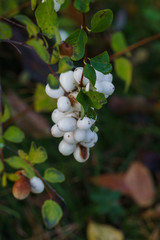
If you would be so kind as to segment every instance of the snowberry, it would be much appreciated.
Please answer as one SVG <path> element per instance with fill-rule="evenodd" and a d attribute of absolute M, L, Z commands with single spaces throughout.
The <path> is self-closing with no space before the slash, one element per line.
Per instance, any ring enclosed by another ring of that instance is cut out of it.
<path fill-rule="evenodd" d="M 53 125 L 51 129 L 51 133 L 53 136 L 59 138 L 57 137 L 62 137 L 64 134 L 64 132 L 60 131 L 56 123 L 55 125 Z"/>
<path fill-rule="evenodd" d="M 69 144 L 76 144 L 77 142 L 74 137 L 74 132 L 66 132 L 64 135 L 64 140 Z"/>
<path fill-rule="evenodd" d="M 44 184 L 41 179 L 35 176 L 34 177 L 30 179 L 31 188 L 31 192 L 35 193 L 36 194 L 42 193 L 44 190 Z"/>
<path fill-rule="evenodd" d="M 84 162 L 88 160 L 89 156 L 89 148 L 83 147 L 85 146 L 78 145 L 75 150 L 73 154 L 76 161 L 83 163 Z"/>
<path fill-rule="evenodd" d="M 60 83 L 62 87 L 66 92 L 70 92 L 74 90 L 76 86 L 76 84 L 75 80 L 73 76 L 73 71 L 67 71 L 69 72 L 61 73 L 60 76 Z"/>
<path fill-rule="evenodd" d="M 89 129 L 92 125 L 92 121 L 89 119 L 91 118 L 85 117 L 83 119 L 79 119 L 77 122 L 77 127 L 81 129 L 85 130 Z"/>
<path fill-rule="evenodd" d="M 68 97 L 64 96 L 62 96 L 58 99 L 57 104 L 58 110 L 62 112 L 66 112 L 69 111 L 70 107 L 71 107 L 71 103 Z"/>
<path fill-rule="evenodd" d="M 54 1 L 54 9 L 57 13 L 58 12 L 61 6 L 60 3 L 55 0 Z"/>
<path fill-rule="evenodd" d="M 102 84 L 103 93 L 106 95 L 110 95 L 114 92 L 115 88 L 113 84 L 112 83 L 103 81 L 101 84 Z"/>
<path fill-rule="evenodd" d="M 83 71 L 83 68 L 81 67 L 79 67 L 75 69 L 73 74 L 74 78 L 78 84 L 78 86 L 81 82 L 82 75 Z M 83 86 L 86 86 L 89 81 L 90 80 L 85 77 L 83 77 L 83 82 L 82 80 Z"/>
<path fill-rule="evenodd" d="M 74 137 L 77 142 L 79 142 L 84 141 L 84 140 L 86 136 L 86 131 L 78 128 L 74 131 Z"/>
<path fill-rule="evenodd" d="M 16 181 L 15 182 L 12 189 L 12 193 L 15 198 L 19 200 L 23 200 L 23 199 L 27 198 L 30 193 L 31 189 L 30 183 L 29 179 L 24 176 L 22 176 Z"/>
<path fill-rule="evenodd" d="M 96 75 L 96 80 L 99 82 L 104 81 L 104 76 L 106 76 L 102 73 L 96 70 L 95 69 Z"/>
<path fill-rule="evenodd" d="M 112 83 L 113 79 L 113 75 L 110 73 L 105 75 L 104 76 L 104 81 L 106 81 Z"/>
<path fill-rule="evenodd" d="M 49 97 L 54 98 L 56 99 L 60 97 L 64 94 L 64 90 L 60 87 L 58 89 L 54 89 L 50 88 L 49 84 L 47 84 L 45 89 L 46 93 Z"/>
<path fill-rule="evenodd" d="M 79 117 L 79 112 L 74 112 L 74 109 L 71 107 L 70 111 L 68 113 L 67 112 L 65 116 L 68 117 L 72 117 L 76 119 L 80 118 Z"/>
<path fill-rule="evenodd" d="M 57 123 L 60 119 L 64 118 L 66 114 L 61 112 L 57 109 L 55 109 L 52 113 L 51 118 L 54 123 Z"/>
<path fill-rule="evenodd" d="M 96 81 L 95 85 L 95 89 L 96 88 L 98 92 L 102 93 L 103 91 L 101 82 Z"/>
<path fill-rule="evenodd" d="M 76 147 L 75 143 L 73 146 L 73 144 L 69 144 L 65 141 L 63 139 L 60 143 L 58 148 L 60 153 L 64 155 L 65 156 L 67 156 L 73 153 Z"/>
<path fill-rule="evenodd" d="M 71 117 L 66 117 L 62 118 L 62 119 L 58 121 L 57 125 L 60 130 L 66 132 L 70 132 L 76 129 L 77 125 L 77 122 L 75 118 Z"/>
<path fill-rule="evenodd" d="M 76 98 L 78 94 L 78 91 L 75 91 L 71 93 L 68 95 L 68 97 L 70 100 L 72 106 L 72 110 L 75 111 L 79 111 L 80 113 L 81 109 L 81 105 L 77 100 Z"/>
<path fill-rule="evenodd" d="M 92 148 L 95 144 L 93 140 L 90 142 L 81 142 L 80 144 L 85 147 L 88 148 Z"/>
<path fill-rule="evenodd" d="M 95 132 L 94 132 L 89 129 L 86 131 L 86 136 L 84 140 L 81 141 L 90 142 L 93 140 L 94 140 L 95 134 Z"/>

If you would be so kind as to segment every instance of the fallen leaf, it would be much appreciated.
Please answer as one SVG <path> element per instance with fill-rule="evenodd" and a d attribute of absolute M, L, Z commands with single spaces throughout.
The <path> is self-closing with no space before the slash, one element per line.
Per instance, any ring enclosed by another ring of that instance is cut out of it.
<path fill-rule="evenodd" d="M 146 220 L 153 220 L 160 219 L 160 204 L 159 204 L 153 209 L 149 209 L 145 211 L 142 215 L 142 217 Z"/>
<path fill-rule="evenodd" d="M 124 237 L 123 233 L 119 230 L 109 225 L 99 224 L 98 224 L 94 222 L 90 222 L 87 227 L 87 239 L 90 240 L 123 240 L 124 238 Z"/>

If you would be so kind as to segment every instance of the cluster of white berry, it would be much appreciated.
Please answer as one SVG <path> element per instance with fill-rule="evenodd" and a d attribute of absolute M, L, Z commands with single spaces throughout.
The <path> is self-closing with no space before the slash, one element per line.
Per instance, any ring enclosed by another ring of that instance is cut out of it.
<path fill-rule="evenodd" d="M 46 85 L 46 91 L 47 95 L 53 98 L 57 99 L 57 109 L 54 110 L 52 114 L 52 121 L 56 124 L 51 128 L 51 132 L 54 137 L 63 137 L 63 139 L 59 145 L 59 150 L 63 155 L 67 156 L 73 153 L 74 158 L 79 162 L 85 162 L 89 157 L 89 149 L 94 146 L 98 139 L 97 133 L 91 130 L 92 125 L 96 122 L 94 119 L 89 118 L 86 116 L 81 120 L 81 105 L 76 98 L 79 92 L 77 87 L 81 85 L 85 91 L 89 91 L 90 87 L 90 82 L 86 77 L 82 76 L 83 72 L 83 68 L 78 66 L 74 71 L 70 71 L 60 74 L 59 83 L 60 81 L 60 86 L 58 89 L 54 89 L 50 88 L 49 84 Z M 103 93 L 106 98 L 114 92 L 114 86 L 112 83 L 112 74 L 103 75 L 103 73 L 96 71 L 96 81 L 95 86 L 98 92 Z"/>

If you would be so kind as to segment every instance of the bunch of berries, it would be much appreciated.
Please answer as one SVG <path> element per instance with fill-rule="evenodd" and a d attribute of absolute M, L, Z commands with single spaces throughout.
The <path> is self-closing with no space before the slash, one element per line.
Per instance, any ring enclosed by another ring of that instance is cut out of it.
<path fill-rule="evenodd" d="M 63 137 L 63 139 L 59 145 L 59 150 L 63 155 L 67 156 L 73 153 L 74 158 L 79 162 L 85 162 L 89 157 L 89 149 L 93 147 L 97 141 L 98 137 L 96 132 L 91 130 L 96 120 L 85 116 L 81 119 L 81 105 L 76 99 L 79 92 L 79 86 L 86 91 L 90 91 L 90 80 L 83 76 L 83 68 L 78 66 L 74 71 L 70 71 L 60 74 L 59 81 L 61 86 L 57 89 L 52 89 L 48 83 L 46 86 L 46 91 L 47 95 L 57 100 L 57 109 L 54 110 L 52 114 L 52 121 L 56 124 L 51 128 L 51 132 L 54 137 Z M 114 91 L 114 86 L 112 83 L 112 74 L 108 74 L 104 75 L 103 73 L 96 71 L 96 81 L 95 85 L 96 91 L 104 94 L 107 99 Z"/>

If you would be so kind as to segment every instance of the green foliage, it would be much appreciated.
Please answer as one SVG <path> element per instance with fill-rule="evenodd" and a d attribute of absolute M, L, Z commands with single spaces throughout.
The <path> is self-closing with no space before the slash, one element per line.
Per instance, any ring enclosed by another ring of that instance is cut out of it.
<path fill-rule="evenodd" d="M 5 140 L 15 143 L 19 143 L 23 141 L 24 137 L 25 137 L 23 132 L 17 127 L 13 126 L 11 126 L 5 131 L 3 136 Z"/>
<path fill-rule="evenodd" d="M 32 142 L 29 153 L 28 160 L 29 161 L 33 164 L 37 164 L 42 163 L 46 161 L 48 157 L 46 150 L 42 147 L 41 146 L 37 148 L 36 144 L 33 142 Z"/>
<path fill-rule="evenodd" d="M 90 62 L 93 67 L 98 71 L 102 72 L 103 74 L 107 74 L 111 72 L 112 68 L 112 66 L 109 62 L 109 56 L 107 52 L 107 51 L 104 52 L 90 59 Z"/>
<path fill-rule="evenodd" d="M 0 175 L 2 171 L 3 171 L 4 167 L 2 160 L 0 160 Z"/>
<path fill-rule="evenodd" d="M 118 76 L 120 78 L 125 82 L 125 90 L 128 90 L 128 88 L 130 85 L 132 77 L 132 73 L 133 69 L 131 62 L 127 59 L 123 57 L 116 59 L 115 62 L 115 69 Z"/>
<path fill-rule="evenodd" d="M 55 1 L 62 5 L 65 1 L 66 0 L 57 0 Z"/>
<path fill-rule="evenodd" d="M 56 102 L 56 100 L 51 98 L 46 94 L 44 85 L 43 85 L 39 83 L 38 85 L 37 83 L 36 89 L 34 95 L 34 107 L 37 112 L 43 111 L 48 112 L 49 112 L 53 111 L 54 107 L 55 109 L 57 105 Z"/>
<path fill-rule="evenodd" d="M 27 40 L 27 44 L 33 47 L 33 48 L 40 57 L 40 58 L 44 59 L 42 60 L 49 64 L 49 54 L 45 46 L 41 44 L 43 43 L 40 41 L 34 40 L 36 39 L 32 39 L 28 41 Z"/>
<path fill-rule="evenodd" d="M 37 0 L 31 0 L 31 6 L 32 10 L 34 10 L 36 6 L 37 2 Z"/>
<path fill-rule="evenodd" d="M 4 105 L 4 111 L 1 119 L 0 120 L 1 122 L 2 120 L 2 123 L 6 122 L 11 116 L 11 110 L 8 104 L 6 102 Z"/>
<path fill-rule="evenodd" d="M 8 1 L 4 0 L 1 0 L 0 3 L 0 16 L 3 15 L 5 15 L 7 12 L 7 16 L 10 17 L 15 16 L 13 15 L 17 14 L 18 10 L 18 1 L 16 0 L 6 0 Z"/>
<path fill-rule="evenodd" d="M 0 22 L 0 39 L 10 39 L 12 36 L 12 29 L 9 24 L 2 22 Z"/>
<path fill-rule="evenodd" d="M 87 64 L 86 64 L 83 71 L 83 76 L 89 79 L 93 86 L 95 85 L 96 79 L 96 74 L 94 69 L 91 65 Z"/>
<path fill-rule="evenodd" d="M 89 5 L 91 0 L 75 0 L 74 3 L 74 7 L 81 12 L 85 13 L 89 11 L 90 7 L 89 9 Z"/>
<path fill-rule="evenodd" d="M 127 48 L 127 44 L 124 34 L 121 32 L 116 32 L 112 34 L 111 43 L 112 48 L 114 52 L 118 52 L 126 48 Z M 131 56 L 131 53 L 129 52 L 127 52 L 126 55 Z"/>
<path fill-rule="evenodd" d="M 53 89 L 58 89 L 60 85 L 58 79 L 54 76 L 52 75 L 54 74 L 49 74 L 47 79 L 49 86 Z"/>
<path fill-rule="evenodd" d="M 85 50 L 85 46 L 87 42 L 87 36 L 86 32 L 82 29 L 79 29 L 74 32 L 67 38 L 65 42 L 70 43 L 68 44 L 72 45 L 73 49 L 73 56 L 71 58 L 72 60 L 77 61 L 81 59 L 82 58 L 83 58 Z"/>
<path fill-rule="evenodd" d="M 53 227 L 59 222 L 63 214 L 62 211 L 61 207 L 54 201 L 50 200 L 46 200 L 43 205 L 42 208 L 42 214 L 44 222 L 47 228 L 51 229 Z"/>
<path fill-rule="evenodd" d="M 58 68 L 58 72 L 60 73 L 63 73 L 73 69 L 74 65 L 72 61 L 69 57 L 66 56 L 62 58 L 59 60 Z"/>
<path fill-rule="evenodd" d="M 4 161 L 11 167 L 15 169 L 23 169 L 25 172 L 27 177 L 31 179 L 35 174 L 31 166 L 23 159 L 17 156 L 13 156 L 9 158 L 4 159 L 6 160 Z"/>
<path fill-rule="evenodd" d="M 60 54 L 59 52 L 59 48 L 56 44 L 53 48 L 51 56 L 50 64 L 54 64 L 58 62 Z"/>
<path fill-rule="evenodd" d="M 29 18 L 24 15 L 18 15 L 14 16 L 15 19 L 20 22 L 24 24 L 25 25 L 27 30 L 29 34 L 29 37 L 33 37 L 32 36 L 36 37 L 39 32 L 39 28 L 29 19 L 31 18 Z"/>
<path fill-rule="evenodd" d="M 53 2 L 52 0 L 47 0 L 47 2 L 41 3 L 38 6 L 35 12 L 35 14 L 38 25 L 41 29 L 44 35 L 46 35 L 49 39 L 53 38 L 55 34 L 55 30 L 58 26 L 58 20 L 56 12 L 55 13 L 53 6 L 52 8 L 48 7 L 50 6 L 54 3 Z"/>
<path fill-rule="evenodd" d="M 61 172 L 54 168 L 48 168 L 47 170 L 46 168 L 44 175 L 44 179 L 51 183 L 60 183 L 64 181 L 65 180 L 65 176 Z"/>
<path fill-rule="evenodd" d="M 94 32 L 102 32 L 106 30 L 111 24 L 113 20 L 113 12 L 109 9 L 103 9 L 105 10 L 101 10 L 96 13 L 93 17 L 91 21 L 91 31 Z"/>

